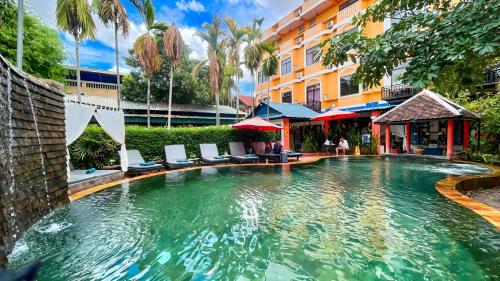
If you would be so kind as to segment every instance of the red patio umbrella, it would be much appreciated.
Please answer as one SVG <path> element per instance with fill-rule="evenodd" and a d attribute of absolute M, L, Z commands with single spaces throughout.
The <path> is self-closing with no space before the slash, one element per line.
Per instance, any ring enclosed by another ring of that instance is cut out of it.
<path fill-rule="evenodd" d="M 347 111 L 343 111 L 336 108 L 334 108 L 326 112 L 310 119 L 313 121 L 320 121 L 320 120 L 324 121 L 325 125 L 324 126 L 325 136 L 328 137 L 329 125 L 329 121 L 346 119 L 358 117 L 360 115 L 357 113 Z"/>
<path fill-rule="evenodd" d="M 339 120 L 345 119 L 358 117 L 360 115 L 357 113 L 346 111 L 344 111 L 334 108 L 326 112 L 310 119 L 313 121 L 317 121 L 322 120 L 324 121 Z"/>
<path fill-rule="evenodd" d="M 279 126 L 267 121 L 257 117 L 249 119 L 248 119 L 232 125 L 233 128 L 244 129 L 254 130 L 261 131 L 275 131 L 280 130 L 283 128 Z"/>

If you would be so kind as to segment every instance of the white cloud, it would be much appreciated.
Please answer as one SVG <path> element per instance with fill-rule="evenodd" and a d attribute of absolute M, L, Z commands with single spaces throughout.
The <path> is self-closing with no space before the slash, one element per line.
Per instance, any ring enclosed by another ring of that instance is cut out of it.
<path fill-rule="evenodd" d="M 192 52 L 191 53 L 191 58 L 201 60 L 201 59 L 205 59 L 207 57 L 206 53 L 207 43 L 200 38 L 200 37 L 196 35 L 197 29 L 193 27 L 180 27 L 179 29 L 184 41 L 190 48 Z"/>
<path fill-rule="evenodd" d="M 127 65 L 124 65 L 120 64 L 120 74 L 128 74 L 132 71 L 131 70 Z M 108 69 L 108 71 L 116 72 L 116 65 L 114 65 L 114 66 Z"/>
<path fill-rule="evenodd" d="M 183 0 L 176 2 L 176 6 L 179 10 L 184 11 L 204 12 L 205 11 L 205 7 L 199 2 L 195 0 Z"/>

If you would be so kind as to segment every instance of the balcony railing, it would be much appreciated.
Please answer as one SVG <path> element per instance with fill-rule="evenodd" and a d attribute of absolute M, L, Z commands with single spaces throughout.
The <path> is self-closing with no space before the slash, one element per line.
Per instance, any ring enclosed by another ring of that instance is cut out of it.
<path fill-rule="evenodd" d="M 294 45 L 295 39 L 290 39 L 292 40 L 289 40 L 285 42 L 283 42 L 280 46 L 280 52 L 283 52 L 289 49 Z"/>
<path fill-rule="evenodd" d="M 311 27 L 304 32 L 304 38 L 308 38 L 312 37 L 322 31 L 322 25 L 320 24 L 316 24 L 315 26 Z"/>
<path fill-rule="evenodd" d="M 361 7 L 360 2 L 362 1 L 357 1 L 339 12 L 338 17 L 338 22 L 341 22 L 351 17 L 357 13 L 361 10 Z"/>
<path fill-rule="evenodd" d="M 274 27 L 272 27 L 263 32 L 262 36 L 262 40 L 264 41 L 270 38 L 275 35 L 276 31 L 276 28 Z"/>
<path fill-rule="evenodd" d="M 280 29 L 287 26 L 288 25 L 297 18 L 297 15 L 295 11 L 293 11 L 293 12 L 289 14 L 279 22 L 279 28 L 277 29 Z"/>
<path fill-rule="evenodd" d="M 485 74 L 485 83 L 483 84 L 498 84 L 499 81 L 500 83 L 500 65 L 488 70 Z"/>
<path fill-rule="evenodd" d="M 83 88 L 90 88 L 99 89 L 116 90 L 117 88 L 117 84 L 111 83 L 96 82 L 80 81 L 82 89 Z M 68 79 L 65 82 L 67 86 L 72 87 L 77 87 L 77 83 L 78 84 L 76 80 Z"/>
<path fill-rule="evenodd" d="M 393 85 L 389 87 L 383 87 L 382 90 L 382 99 L 388 101 L 393 101 L 404 100 L 409 98 L 417 94 L 417 90 L 407 85 L 399 84 L 395 85 Z"/>
<path fill-rule="evenodd" d="M 307 11 L 308 9 L 316 4 L 321 1 L 323 0 L 306 0 L 302 8 L 304 10 L 302 11 Z"/>

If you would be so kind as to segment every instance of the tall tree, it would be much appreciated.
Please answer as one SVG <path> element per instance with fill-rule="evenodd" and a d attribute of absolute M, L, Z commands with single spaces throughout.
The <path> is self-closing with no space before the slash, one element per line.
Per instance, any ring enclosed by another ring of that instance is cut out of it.
<path fill-rule="evenodd" d="M 152 0 L 145 0 L 138 2 L 133 2 L 138 9 L 146 27 L 146 32 L 137 38 L 133 48 L 136 56 L 141 64 L 142 64 L 147 81 L 147 127 L 150 128 L 150 103 L 151 81 L 151 77 L 155 72 L 159 71 L 162 63 L 160 54 L 155 37 L 166 31 L 168 27 L 163 23 L 157 22 L 155 18 L 155 9 Z"/>
<path fill-rule="evenodd" d="M 270 96 L 270 86 L 271 76 L 276 75 L 278 70 L 278 66 L 279 62 L 277 57 L 275 54 L 278 50 L 276 42 L 272 41 L 273 42 L 265 42 L 261 43 L 260 47 L 262 50 L 265 56 L 262 62 L 262 69 L 263 75 L 267 76 L 268 80 L 267 93 L 267 120 L 269 120 L 269 105 L 271 97 Z"/>
<path fill-rule="evenodd" d="M 21 70 L 22 70 L 23 60 L 23 45 L 24 23 L 24 0 L 18 0 L 18 4 L 17 23 L 17 53 L 16 66 Z"/>
<path fill-rule="evenodd" d="M 242 73 L 240 68 L 241 62 L 241 47 L 247 33 L 247 29 L 238 26 L 232 17 L 225 18 L 225 22 L 229 30 L 228 39 L 228 46 L 230 49 L 229 57 L 234 73 L 234 80 L 235 84 L 236 98 L 237 120 L 239 120 L 239 96 L 240 92 L 239 81 Z"/>
<path fill-rule="evenodd" d="M 197 32 L 196 34 L 207 43 L 207 52 L 209 69 L 208 73 L 212 92 L 215 98 L 216 108 L 216 125 L 220 126 L 219 97 L 223 76 L 223 64 L 220 62 L 224 59 L 226 43 L 222 40 L 223 32 L 221 29 L 221 19 L 218 17 L 214 17 L 211 23 L 203 23 L 204 32 Z"/>
<path fill-rule="evenodd" d="M 245 65 L 251 73 L 252 77 L 252 90 L 251 97 L 252 106 L 251 104 L 252 112 L 252 116 L 254 116 L 255 92 L 255 75 L 258 70 L 260 63 L 262 59 L 262 49 L 260 48 L 261 32 L 261 26 L 263 22 L 264 18 L 254 18 L 251 26 L 247 27 L 247 34 L 245 37 L 246 46 L 244 52 Z"/>
<path fill-rule="evenodd" d="M 208 76 L 208 66 L 202 67 L 193 77 L 193 70 L 200 62 L 200 60 L 190 58 L 190 49 L 186 46 L 180 62 L 174 72 L 172 98 L 174 104 L 199 104 L 208 105 L 213 103 Z M 133 49 L 131 49 L 128 56 L 125 57 L 125 64 L 130 67 L 131 72 L 123 77 L 123 82 L 121 92 L 123 97 L 129 101 L 146 102 L 147 82 L 143 77 L 144 70 Z M 161 58 L 161 66 L 159 71 L 154 73 L 151 78 L 151 101 L 168 103 L 169 76 L 170 74 L 170 61 L 164 51 L 160 52 Z M 158 49 L 163 49 L 163 37 L 157 38 Z"/>
<path fill-rule="evenodd" d="M 169 92 L 168 105 L 168 125 L 167 127 L 169 131 L 171 127 L 171 117 L 172 95 L 173 79 L 175 67 L 181 62 L 182 55 L 184 50 L 184 42 L 180 32 L 173 22 L 169 29 L 165 32 L 164 39 L 164 49 L 166 54 L 170 61 L 170 75 Z"/>
<path fill-rule="evenodd" d="M 369 86 L 379 85 L 385 75 L 392 75 L 393 70 L 403 63 L 407 63 L 406 71 L 400 78 L 405 83 L 417 88 L 431 87 L 442 93 L 457 93 L 461 91 L 478 91 L 476 85 L 484 81 L 484 73 L 488 65 L 499 62 L 500 44 L 498 12 L 500 8 L 500 1 L 481 0 L 469 1 L 439 0 L 416 0 L 412 1 L 382 0 L 354 19 L 354 24 L 360 31 L 342 35 L 338 35 L 322 43 L 327 49 L 323 56 L 323 65 L 342 65 L 350 59 L 360 63 L 355 75 L 355 80 Z M 384 33 L 374 37 L 366 35 L 367 25 L 372 22 L 382 22 L 387 18 L 391 19 L 392 27 Z"/>
<path fill-rule="evenodd" d="M 32 75 L 43 78 L 64 82 L 67 72 L 63 65 L 65 58 L 64 47 L 59 37 L 59 32 L 45 25 L 40 19 L 25 12 L 24 14 L 23 35 L 25 41 L 30 43 L 23 46 L 23 71 Z M 16 24 L 17 6 L 16 1 L 12 0 L 0 0 L 0 54 L 14 64 L 16 61 L 16 46 L 17 40 L 16 36 L 17 22 Z"/>
<path fill-rule="evenodd" d="M 76 64 L 77 78 L 77 89 L 78 101 L 81 102 L 80 81 L 80 62 L 79 47 L 82 40 L 95 38 L 95 24 L 93 20 L 91 7 L 87 0 L 57 0 L 56 17 L 56 21 L 59 28 L 64 31 L 69 33 L 74 37 L 75 41 Z"/>
<path fill-rule="evenodd" d="M 116 75 L 117 77 L 117 101 L 118 109 L 120 109 L 121 95 L 120 90 L 120 86 L 119 59 L 118 33 L 121 32 L 124 37 L 128 36 L 130 23 L 128 16 L 125 9 L 120 0 L 93 0 L 93 5 L 96 12 L 99 18 L 104 24 L 108 28 L 111 24 L 114 28 L 115 52 Z"/>

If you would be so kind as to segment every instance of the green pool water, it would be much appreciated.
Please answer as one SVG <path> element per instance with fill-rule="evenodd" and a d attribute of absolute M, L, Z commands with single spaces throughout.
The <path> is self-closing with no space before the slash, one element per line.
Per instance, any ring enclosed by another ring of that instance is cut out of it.
<path fill-rule="evenodd" d="M 439 195 L 434 188 L 434 183 L 450 174 L 466 174 L 486 172 L 477 166 L 387 158 L 382 160 L 362 158 L 341 160 L 327 159 L 312 164 L 287 166 L 207 168 L 188 172 L 172 173 L 114 187 L 78 200 L 56 211 L 33 226 L 17 244 L 10 258 L 10 268 L 17 268 L 36 257 L 44 260 L 38 280 L 500 280 L 500 233 L 490 224 L 475 214 Z"/>

